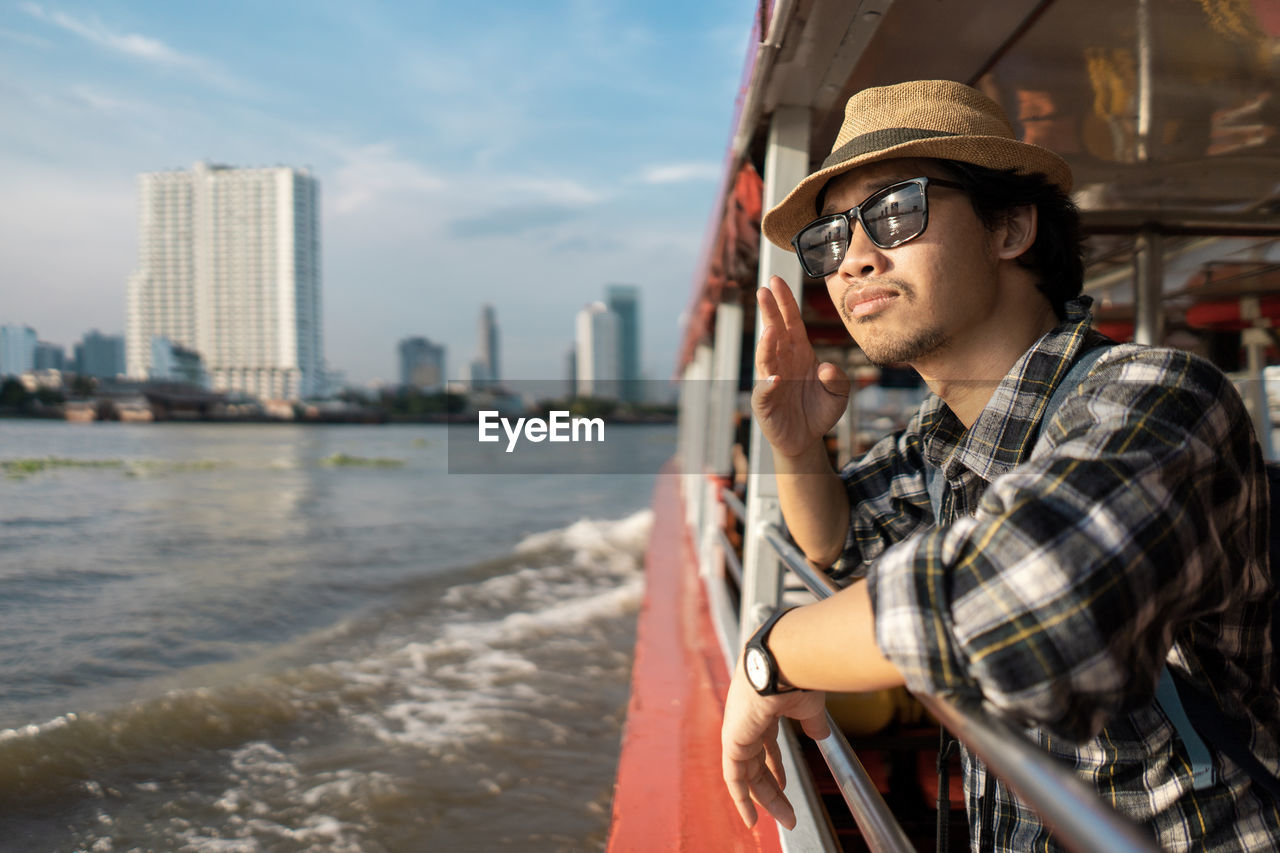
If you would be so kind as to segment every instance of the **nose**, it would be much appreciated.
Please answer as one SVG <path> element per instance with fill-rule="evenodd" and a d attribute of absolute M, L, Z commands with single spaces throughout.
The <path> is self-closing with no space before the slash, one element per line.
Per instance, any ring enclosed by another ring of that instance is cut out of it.
<path fill-rule="evenodd" d="M 849 246 L 836 274 L 841 277 L 860 278 L 868 278 L 883 273 L 888 265 L 888 259 L 883 250 L 872 242 L 859 222 L 853 221 L 851 229 Z"/>

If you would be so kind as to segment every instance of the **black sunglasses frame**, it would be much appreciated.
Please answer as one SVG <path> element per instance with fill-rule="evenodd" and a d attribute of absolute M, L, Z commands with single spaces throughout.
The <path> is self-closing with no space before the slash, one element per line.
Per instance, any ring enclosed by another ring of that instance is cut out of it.
<path fill-rule="evenodd" d="M 836 219 L 844 219 L 851 240 L 855 221 L 860 225 L 870 241 L 880 249 L 893 249 L 920 236 L 927 230 L 929 209 L 928 186 L 933 185 L 963 190 L 964 186 L 953 181 L 922 176 L 895 183 L 876 191 L 848 211 L 829 214 L 815 219 L 800 229 L 792 239 L 791 243 L 805 273 L 814 278 L 824 278 L 835 273 L 844 259 L 844 253 L 832 271 L 824 273 L 811 270 L 799 246 L 800 237 L 813 226 Z M 921 212 L 922 220 L 920 229 L 909 236 L 886 244 L 878 240 L 867 226 L 862 213 L 863 208 L 885 196 L 908 185 L 919 186 L 923 203 Z M 845 255 L 849 249 L 846 243 Z"/>

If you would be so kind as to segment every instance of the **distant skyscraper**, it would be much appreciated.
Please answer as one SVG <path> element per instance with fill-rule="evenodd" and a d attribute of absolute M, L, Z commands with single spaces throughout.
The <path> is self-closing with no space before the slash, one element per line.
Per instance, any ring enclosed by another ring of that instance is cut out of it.
<path fill-rule="evenodd" d="M 568 396 L 573 397 L 577 392 L 577 349 L 576 344 L 569 348 L 566 355 L 566 372 L 568 383 Z"/>
<path fill-rule="evenodd" d="M 104 335 L 94 329 L 85 334 L 81 342 L 75 345 L 75 371 L 81 375 L 107 379 L 111 379 L 126 372 L 125 342 L 123 336 Z"/>
<path fill-rule="evenodd" d="M 628 402 L 640 402 L 642 394 L 640 373 L 639 288 L 633 285 L 610 285 L 606 291 L 606 301 L 608 308 L 618 316 L 619 372 L 621 399 Z"/>
<path fill-rule="evenodd" d="M 200 353 L 213 389 L 242 391 L 262 398 L 296 399 L 321 393 L 325 382 L 321 335 L 318 182 L 305 170 L 284 167 L 243 169 L 201 163 L 189 171 L 150 173 L 139 176 L 139 268 L 129 279 L 127 301 L 127 366 L 130 377 L 145 378 L 149 374 L 152 338 L 159 336 Z"/>
<path fill-rule="evenodd" d="M 34 369 L 37 343 L 37 336 L 35 330 L 25 325 L 10 324 L 0 326 L 0 376 L 17 376 Z"/>
<path fill-rule="evenodd" d="M 577 392 L 579 396 L 618 399 L 619 355 L 619 317 L 602 303 L 597 302 L 587 306 L 578 313 L 576 320 L 576 346 Z"/>
<path fill-rule="evenodd" d="M 443 390 L 446 378 L 445 359 L 445 348 L 421 337 L 414 337 L 401 340 L 399 344 L 400 372 L 400 385 L 413 387 L 423 391 L 434 392 Z"/>
<path fill-rule="evenodd" d="M 480 381 L 486 383 L 498 383 L 501 379 L 499 359 L 499 344 L 495 310 L 492 305 L 487 304 L 482 307 L 479 323 L 479 354 L 477 359 L 483 366 L 482 372 L 484 376 L 473 376 L 473 381 Z"/>
<path fill-rule="evenodd" d="M 35 362 L 34 366 L 36 370 L 56 370 L 61 371 L 66 369 L 66 354 L 63 346 L 45 341 L 37 341 L 35 353 Z"/>

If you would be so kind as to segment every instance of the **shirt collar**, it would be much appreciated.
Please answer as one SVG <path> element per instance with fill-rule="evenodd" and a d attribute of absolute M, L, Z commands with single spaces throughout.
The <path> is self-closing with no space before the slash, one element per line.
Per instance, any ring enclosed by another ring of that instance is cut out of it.
<path fill-rule="evenodd" d="M 942 469 L 949 480 L 958 479 L 962 466 L 989 483 L 1029 457 L 1038 435 L 1040 422 L 1049 397 L 1084 347 L 1084 342 L 1091 330 L 1091 297 L 1081 296 L 1067 302 L 1065 319 L 1038 340 L 1018 360 L 999 384 L 972 426 L 967 430 L 940 398 L 932 394 L 921 407 L 922 444 L 926 461 Z"/>

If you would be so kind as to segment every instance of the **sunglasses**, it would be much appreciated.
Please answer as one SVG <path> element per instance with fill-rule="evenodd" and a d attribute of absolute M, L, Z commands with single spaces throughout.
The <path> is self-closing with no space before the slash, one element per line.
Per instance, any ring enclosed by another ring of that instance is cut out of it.
<path fill-rule="evenodd" d="M 826 215 L 804 226 L 791 241 L 806 275 L 817 278 L 824 278 L 836 272 L 848 251 L 854 221 L 859 223 L 873 244 L 882 249 L 892 249 L 923 234 L 928 224 L 927 188 L 931 185 L 963 189 L 961 184 L 937 178 L 918 177 L 888 186 L 870 195 L 858 205 L 845 212 Z"/>

